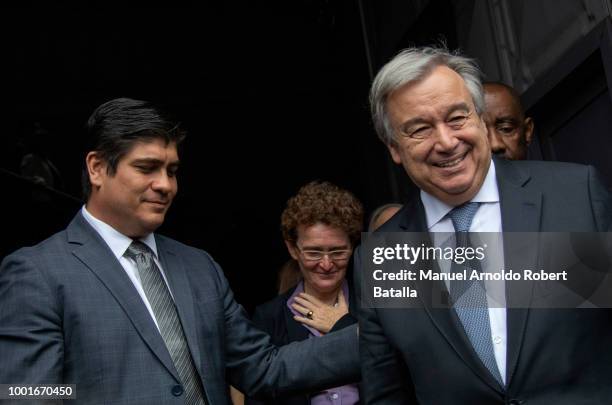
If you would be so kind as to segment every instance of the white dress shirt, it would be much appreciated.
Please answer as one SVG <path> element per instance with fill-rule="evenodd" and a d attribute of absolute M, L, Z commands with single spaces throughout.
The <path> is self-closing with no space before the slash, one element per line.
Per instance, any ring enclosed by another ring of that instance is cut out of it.
<path fill-rule="evenodd" d="M 113 253 L 123 268 L 133 284 L 153 319 L 157 328 L 159 329 L 154 313 L 143 289 L 142 284 L 138 270 L 134 262 L 123 255 L 134 240 L 122 234 L 106 223 L 96 218 L 90 213 L 89 213 L 84 205 L 82 208 L 82 214 L 86 221 L 93 227 L 106 243 Z M 171 294 L 172 294 L 162 267 L 158 259 L 157 250 L 154 234 L 150 234 L 139 240 L 147 245 L 153 253 L 154 259 L 162 274 L 162 276 Z"/>
<path fill-rule="evenodd" d="M 494 162 L 492 161 L 480 191 L 470 201 L 480 203 L 469 230 L 471 232 L 486 232 L 495 234 L 488 234 L 485 258 L 482 262 L 483 271 L 501 271 L 503 264 L 503 253 L 502 224 L 499 196 L 495 172 Z M 505 298 L 505 286 L 503 282 L 485 281 L 485 286 L 489 307 L 489 315 L 494 354 L 502 380 L 506 382 L 506 360 L 507 336 Z M 447 215 L 454 207 L 446 204 L 429 194 L 421 190 L 420 195 L 425 209 L 428 229 L 433 235 L 434 246 L 442 246 L 455 231 L 452 221 Z M 446 272 L 450 271 L 450 261 L 440 261 L 440 270 Z M 448 289 L 450 281 L 446 281 Z"/>

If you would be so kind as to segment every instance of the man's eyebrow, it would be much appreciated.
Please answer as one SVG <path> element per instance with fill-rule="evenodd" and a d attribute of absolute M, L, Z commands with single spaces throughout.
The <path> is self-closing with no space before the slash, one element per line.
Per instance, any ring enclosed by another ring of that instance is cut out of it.
<path fill-rule="evenodd" d="M 425 119 L 421 117 L 416 117 L 408 120 L 404 122 L 400 125 L 400 130 L 404 130 L 418 124 L 424 123 L 428 123 L 429 122 Z"/>
<path fill-rule="evenodd" d="M 143 158 L 138 158 L 132 161 L 132 164 L 141 164 L 158 165 L 162 165 L 164 162 L 164 160 L 156 158 L 151 158 L 145 157 Z M 169 163 L 169 166 L 177 166 L 181 163 L 180 162 L 179 160 L 176 160 Z"/>
<path fill-rule="evenodd" d="M 137 158 L 132 161 L 132 164 L 159 164 L 163 163 L 163 160 L 155 158 L 148 158 L 144 157 L 146 158 Z"/>
<path fill-rule="evenodd" d="M 470 107 L 467 103 L 463 102 L 459 102 L 451 105 L 447 108 L 445 112 L 445 117 L 456 111 L 463 111 L 467 112 L 470 111 Z M 404 122 L 400 125 L 400 129 L 405 130 L 403 129 L 409 128 L 414 125 L 424 123 L 430 123 L 427 119 L 420 117 L 416 117 L 408 120 Z"/>
<path fill-rule="evenodd" d="M 468 112 L 470 111 L 470 107 L 467 103 L 463 102 L 459 102 L 451 105 L 447 108 L 446 113 L 447 116 L 454 112 L 459 111 L 463 111 Z"/>
<path fill-rule="evenodd" d="M 512 124 L 517 124 L 519 121 L 516 119 L 512 117 L 506 116 L 502 117 L 500 117 L 496 118 L 495 123 L 496 124 L 507 124 L 505 123 Z"/>

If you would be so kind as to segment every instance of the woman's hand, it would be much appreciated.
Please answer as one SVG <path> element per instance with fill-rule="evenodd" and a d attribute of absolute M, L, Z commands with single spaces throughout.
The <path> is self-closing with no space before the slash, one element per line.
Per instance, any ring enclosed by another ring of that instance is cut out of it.
<path fill-rule="evenodd" d="M 338 320 L 348 313 L 348 306 L 341 288 L 338 295 L 338 301 L 336 306 L 330 306 L 325 304 L 313 296 L 303 292 L 299 294 L 295 298 L 292 307 L 303 316 L 294 316 L 295 320 L 311 327 L 324 334 L 329 332 Z"/>

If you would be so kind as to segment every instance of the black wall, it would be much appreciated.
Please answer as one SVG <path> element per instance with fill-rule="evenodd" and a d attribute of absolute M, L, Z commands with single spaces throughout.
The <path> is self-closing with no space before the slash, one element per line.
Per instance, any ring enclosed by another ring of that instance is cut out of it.
<path fill-rule="evenodd" d="M 0 48 L 4 54 L 1 73 L 3 94 L 1 113 L 4 130 L 0 143 L 0 167 L 10 172 L 2 177 L 3 192 L 1 221 L 4 227 L 1 256 L 24 244 L 31 244 L 63 228 L 80 205 L 72 198 L 54 195 L 54 202 L 33 203 L 28 181 L 18 181 L 10 173 L 20 173 L 20 161 L 25 154 L 32 153 L 53 163 L 60 175 L 55 187 L 69 195 L 79 197 L 81 163 L 83 159 L 83 124 L 96 106 L 109 99 L 121 96 L 153 100 L 176 112 L 189 132 L 179 176 L 179 194 L 161 232 L 209 251 L 223 267 L 240 301 L 248 307 L 274 296 L 277 270 L 288 257 L 280 236 L 279 218 L 287 198 L 308 181 L 319 179 L 335 182 L 367 200 L 363 184 L 368 175 L 362 171 L 363 138 L 373 137 L 367 112 L 367 91 L 369 80 L 357 3 L 325 1 L 236 1 L 220 6 L 181 8 L 64 9 L 60 10 L 22 9 L 5 10 L 0 28 Z M 62 207 L 62 214 L 50 214 L 48 207 Z"/>

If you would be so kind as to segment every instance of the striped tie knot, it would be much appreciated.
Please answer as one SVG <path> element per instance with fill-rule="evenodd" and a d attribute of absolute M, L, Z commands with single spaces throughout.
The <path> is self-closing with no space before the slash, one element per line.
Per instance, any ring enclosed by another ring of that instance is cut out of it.
<path fill-rule="evenodd" d="M 134 239 L 124 254 L 124 256 L 134 260 L 139 256 L 143 256 L 146 258 L 152 257 L 153 253 L 147 245 L 140 241 Z"/>

